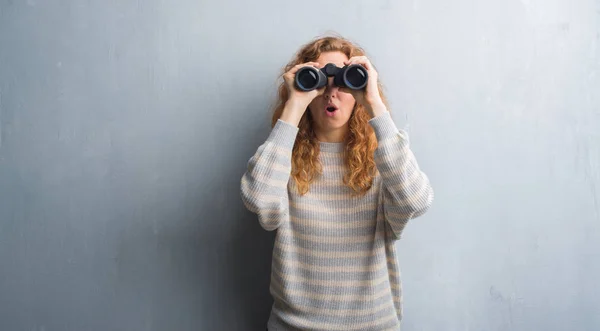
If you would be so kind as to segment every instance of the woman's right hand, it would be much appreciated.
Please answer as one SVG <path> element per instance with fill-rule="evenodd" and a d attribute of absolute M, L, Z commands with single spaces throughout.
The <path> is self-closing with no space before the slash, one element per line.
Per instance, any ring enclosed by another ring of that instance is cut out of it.
<path fill-rule="evenodd" d="M 315 62 L 308 62 L 300 64 L 293 67 L 287 72 L 283 74 L 283 76 L 288 92 L 289 97 L 287 103 L 299 108 L 303 113 L 314 98 L 324 93 L 326 87 L 309 91 L 304 91 L 298 90 L 295 86 L 295 75 L 297 71 L 301 68 L 305 66 L 312 66 L 319 69 L 319 63 Z"/>

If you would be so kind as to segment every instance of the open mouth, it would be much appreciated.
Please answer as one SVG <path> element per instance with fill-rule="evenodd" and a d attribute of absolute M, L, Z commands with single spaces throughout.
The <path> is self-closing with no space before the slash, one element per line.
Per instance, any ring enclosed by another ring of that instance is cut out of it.
<path fill-rule="evenodd" d="M 326 111 L 330 113 L 334 112 L 338 109 L 335 105 L 331 104 L 328 104 L 325 109 L 326 109 Z"/>

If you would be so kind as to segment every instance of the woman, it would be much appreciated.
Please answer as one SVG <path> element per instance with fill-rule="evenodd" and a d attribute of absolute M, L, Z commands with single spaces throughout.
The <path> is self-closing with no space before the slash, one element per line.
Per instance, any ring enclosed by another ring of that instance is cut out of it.
<path fill-rule="evenodd" d="M 427 211 L 433 200 L 433 192 L 427 176 L 421 171 L 410 148 L 407 133 L 397 128 L 390 115 L 375 69 L 361 48 L 340 37 L 324 37 L 305 44 L 285 68 L 269 136 L 252 157 L 241 180 L 241 195 L 246 208 L 257 214 L 260 225 L 267 231 L 277 230 L 272 263 L 270 292 L 274 300 L 267 330 L 398 330 L 402 316 L 402 297 L 400 276 L 394 243 L 399 238 L 408 220 L 419 216 Z M 294 86 L 295 73 L 303 66 L 323 68 L 328 62 L 340 67 L 353 64 L 363 65 L 368 74 L 367 87 L 358 91 L 336 86 L 331 77 L 326 87 L 304 93 Z"/>

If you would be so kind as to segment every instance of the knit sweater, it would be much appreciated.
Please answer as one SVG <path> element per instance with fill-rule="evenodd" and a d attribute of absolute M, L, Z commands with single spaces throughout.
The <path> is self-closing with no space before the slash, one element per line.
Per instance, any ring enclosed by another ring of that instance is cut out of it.
<path fill-rule="evenodd" d="M 268 324 L 269 331 L 306 330 L 358 330 L 363 331 L 399 330 L 402 313 L 402 289 L 395 245 L 408 221 L 423 214 L 433 202 L 433 192 L 428 177 L 421 171 L 410 148 L 407 133 L 397 128 L 388 111 L 369 120 L 379 144 L 374 154 L 377 171 L 372 186 L 364 196 L 353 194 L 354 190 L 343 184 L 345 143 L 319 142 L 319 157 L 323 172 L 310 186 L 308 193 L 299 196 L 295 182 L 291 175 L 291 155 L 299 128 L 282 120 L 277 121 L 266 140 L 249 160 L 241 182 L 241 197 L 246 208 L 257 215 L 260 225 L 267 231 L 277 230 L 272 258 L 270 292 L 274 300 Z"/>

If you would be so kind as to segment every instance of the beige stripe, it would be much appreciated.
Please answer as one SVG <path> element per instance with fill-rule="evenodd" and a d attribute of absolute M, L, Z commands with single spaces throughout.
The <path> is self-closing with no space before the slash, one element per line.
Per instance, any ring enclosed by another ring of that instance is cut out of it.
<path fill-rule="evenodd" d="M 374 156 L 374 160 L 377 164 L 392 163 L 396 163 L 400 162 L 401 163 L 406 162 L 410 158 L 412 158 L 412 154 L 408 144 L 402 146 L 399 150 L 393 147 L 393 154 L 387 153 L 379 153 Z"/>
<path fill-rule="evenodd" d="M 285 219 L 283 213 L 279 212 L 278 212 L 271 214 L 264 214 L 262 211 L 258 214 L 261 222 L 265 224 L 278 223 L 280 220 Z"/>
<path fill-rule="evenodd" d="M 306 256 L 313 256 L 321 258 L 328 258 L 332 259 L 341 258 L 343 259 L 352 258 L 369 257 L 377 255 L 377 250 L 357 251 L 352 252 L 334 251 L 323 251 L 307 249 L 279 242 L 275 242 L 275 246 L 285 252 L 294 252 L 299 253 Z M 386 261 L 392 264 L 396 265 L 397 261 L 394 257 L 390 256 L 386 256 Z"/>
<path fill-rule="evenodd" d="M 388 288 L 384 288 L 375 293 L 357 294 L 349 295 L 351 294 L 323 294 L 305 291 L 306 290 L 298 290 L 287 288 L 285 291 L 286 295 L 292 295 L 300 297 L 306 297 L 311 299 L 327 301 L 335 301 L 339 302 L 350 301 L 355 301 L 370 302 L 385 296 L 386 295 L 391 293 Z M 276 286 L 275 289 L 279 289 L 283 290 L 283 286 L 277 279 L 273 278 L 271 281 L 271 286 Z"/>
<path fill-rule="evenodd" d="M 333 208 L 320 205 L 300 204 L 295 201 L 290 201 L 290 206 L 302 211 L 310 211 L 318 213 L 323 213 L 336 215 L 345 214 L 350 214 L 363 211 L 367 212 L 376 210 L 377 206 L 375 203 L 370 203 L 358 206 L 350 204 L 350 207 L 337 207 Z"/>
<path fill-rule="evenodd" d="M 284 165 L 278 162 L 275 162 L 269 166 L 269 169 L 274 170 L 280 173 L 290 175 L 291 173 L 291 165 Z"/>
<path fill-rule="evenodd" d="M 383 269 L 387 269 L 387 265 L 386 261 L 381 261 L 373 265 L 344 266 L 321 266 L 308 264 L 298 261 L 284 260 L 278 253 L 274 252 L 273 254 L 273 258 L 280 262 L 283 266 L 287 266 L 291 265 L 296 268 L 312 271 L 329 273 L 332 272 L 373 272 L 378 271 Z"/>
<path fill-rule="evenodd" d="M 385 148 L 392 147 L 395 145 L 399 144 L 403 144 L 408 147 L 408 139 L 406 136 L 399 132 L 398 132 L 392 136 L 389 137 L 381 140 L 382 141 L 378 141 L 378 147 L 381 148 Z"/>
<path fill-rule="evenodd" d="M 385 309 L 393 309 L 395 312 L 395 308 L 391 305 L 393 305 L 393 301 L 385 302 L 376 306 L 371 309 L 343 309 L 339 310 L 320 308 L 316 308 L 301 306 L 297 307 L 297 309 L 308 313 L 315 314 L 319 314 L 331 316 L 345 316 L 349 315 L 354 316 L 364 316 L 373 315 Z"/>
<path fill-rule="evenodd" d="M 264 160 L 260 159 L 256 159 L 252 162 L 248 163 L 247 170 L 252 173 L 259 172 L 270 172 L 274 171 L 279 173 L 283 175 L 287 174 L 288 176 L 291 172 L 291 164 L 283 164 L 279 162 L 275 159 Z"/>
<path fill-rule="evenodd" d="M 272 153 L 274 150 L 277 155 L 285 157 L 290 157 L 292 156 L 292 152 L 293 150 L 286 147 L 280 146 L 275 143 L 271 141 L 267 141 L 267 142 L 264 149 L 258 153 L 261 153 L 258 155 L 268 154 Z"/>
<path fill-rule="evenodd" d="M 343 188 L 347 188 L 351 190 L 351 189 L 346 186 L 343 181 L 343 178 L 327 178 L 319 177 L 310 185 L 314 185 L 320 189 L 324 189 Z"/>
<path fill-rule="evenodd" d="M 276 268 L 271 268 L 279 277 L 283 278 L 287 282 L 294 282 L 303 284 L 323 286 L 342 287 L 372 286 L 374 287 L 389 280 L 389 276 L 387 274 L 375 279 L 359 281 L 353 280 L 324 280 L 304 278 L 304 277 L 293 275 L 287 275 L 282 272 Z M 394 288 L 394 285 L 398 286 L 398 284 L 391 284 L 392 288 Z"/>
<path fill-rule="evenodd" d="M 291 222 L 295 224 L 312 228 L 319 229 L 349 229 L 362 228 L 372 226 L 376 226 L 376 224 L 372 224 L 373 220 L 346 220 L 337 222 L 327 221 L 320 221 L 312 220 L 305 218 L 299 217 L 295 215 L 290 215 Z M 378 216 L 382 222 L 383 216 Z"/>
<path fill-rule="evenodd" d="M 385 309 L 392 309 L 395 313 L 396 309 L 393 304 L 393 301 L 387 301 L 385 302 L 373 307 L 368 307 L 372 309 L 338 309 L 340 310 L 333 309 L 319 308 L 303 306 L 296 306 L 293 308 L 303 312 L 313 314 L 332 316 L 358 316 L 373 315 Z M 282 307 L 277 307 L 277 309 L 283 312 L 290 311 L 290 309 L 282 309 Z"/>
<path fill-rule="evenodd" d="M 327 164 L 329 165 L 323 165 L 323 173 L 345 173 L 347 169 L 345 164 L 339 165 L 331 164 Z"/>
<path fill-rule="evenodd" d="M 354 324 L 350 326 L 344 325 L 324 323 L 320 323 L 311 321 L 304 320 L 298 317 L 291 315 L 286 315 L 286 317 L 294 321 L 294 323 L 300 325 L 305 328 L 316 329 L 322 329 L 335 331 L 336 330 L 348 331 L 349 330 L 363 330 L 368 327 L 373 327 L 387 322 L 394 319 L 397 319 L 397 315 L 394 313 L 384 317 L 382 317 L 375 321 L 371 321 L 358 324 Z"/>
<path fill-rule="evenodd" d="M 385 213 L 388 219 L 392 219 L 397 221 L 400 220 L 404 221 L 406 224 L 414 214 L 414 212 L 398 213 L 397 213 L 389 211 L 389 207 L 388 210 L 385 211 Z"/>
<path fill-rule="evenodd" d="M 384 230 L 379 229 L 371 234 L 359 236 L 349 236 L 345 237 L 333 236 L 321 236 L 309 235 L 293 232 L 288 228 L 280 228 L 277 233 L 281 236 L 292 239 L 297 238 L 313 242 L 324 243 L 340 244 L 359 243 L 368 243 L 372 242 L 378 238 L 383 238 Z"/>
<path fill-rule="evenodd" d="M 340 193 L 329 192 L 323 191 L 317 191 L 311 190 L 307 193 L 306 197 L 311 197 L 316 199 L 318 203 L 330 201 L 346 201 L 352 204 L 363 200 L 370 201 L 377 198 L 379 193 L 376 186 L 374 186 L 364 195 L 360 195 L 352 191 Z M 336 187 L 344 185 L 341 181 L 335 184 Z M 318 182 L 320 181 L 316 181 L 317 184 L 310 184 L 313 185 L 319 185 Z M 378 185 L 375 182 L 374 185 Z"/>
<path fill-rule="evenodd" d="M 242 177 L 242 184 L 246 187 L 248 191 L 254 192 L 254 188 L 259 187 L 258 183 L 263 184 L 262 186 L 267 186 L 281 188 L 287 188 L 287 186 L 289 179 L 284 181 L 282 180 L 278 180 L 268 177 L 269 173 L 252 172 L 252 180 L 253 182 L 251 186 L 247 175 Z"/>
<path fill-rule="evenodd" d="M 324 286 L 341 287 L 371 286 L 376 286 L 384 282 L 389 281 L 391 289 L 401 290 L 401 285 L 393 279 L 390 282 L 389 275 L 384 275 L 378 278 L 371 280 L 358 281 L 352 280 L 345 281 L 337 280 L 326 280 L 310 279 L 299 276 L 296 276 L 292 274 L 287 275 L 280 271 L 275 267 L 271 268 L 276 274 L 282 278 L 287 282 L 294 282 L 303 284 Z"/>
<path fill-rule="evenodd" d="M 327 158 L 335 159 L 339 158 L 343 156 L 343 152 L 332 152 L 320 150 L 319 153 L 322 157 Z"/>
<path fill-rule="evenodd" d="M 384 182 L 388 182 L 392 179 L 399 177 L 403 177 L 401 183 L 395 185 L 402 184 L 407 187 L 408 185 L 414 183 L 417 179 L 421 178 L 421 173 L 414 164 L 408 169 L 397 169 L 395 168 L 381 172 L 381 175 Z M 398 174 L 399 171 L 402 171 L 402 174 Z M 410 177 L 406 178 L 406 176 L 407 175 Z M 394 187 L 396 186 L 391 186 Z"/>
<path fill-rule="evenodd" d="M 415 203 L 422 198 L 424 194 L 428 191 L 429 187 L 429 185 L 422 185 L 419 189 L 419 191 L 412 194 L 399 201 L 394 201 L 393 206 L 394 207 L 406 207 L 411 205 Z M 385 188 L 390 192 L 384 192 L 384 197 L 392 192 L 398 192 L 392 188 L 389 189 Z"/>
<path fill-rule="evenodd" d="M 253 194 L 252 196 L 261 200 L 259 201 L 261 205 L 270 205 L 274 204 L 279 205 L 282 201 L 282 197 L 280 196 L 274 195 L 262 194 L 259 196 L 257 196 Z"/>
<path fill-rule="evenodd" d="M 294 251 L 304 255 L 325 258 L 351 258 L 368 257 L 377 255 L 377 250 L 349 251 L 351 252 L 341 251 L 323 251 L 307 249 L 300 247 L 298 247 L 277 241 L 276 241 L 274 246 L 284 251 Z"/>
<path fill-rule="evenodd" d="M 287 206 L 281 203 L 280 198 L 276 197 L 269 197 L 266 199 L 252 195 L 243 199 L 243 202 L 247 209 L 255 213 L 267 218 L 276 217 L 285 212 Z M 255 209 L 250 202 L 252 201 L 255 205 L 259 205 Z M 274 215 L 268 215 L 272 213 Z"/>

